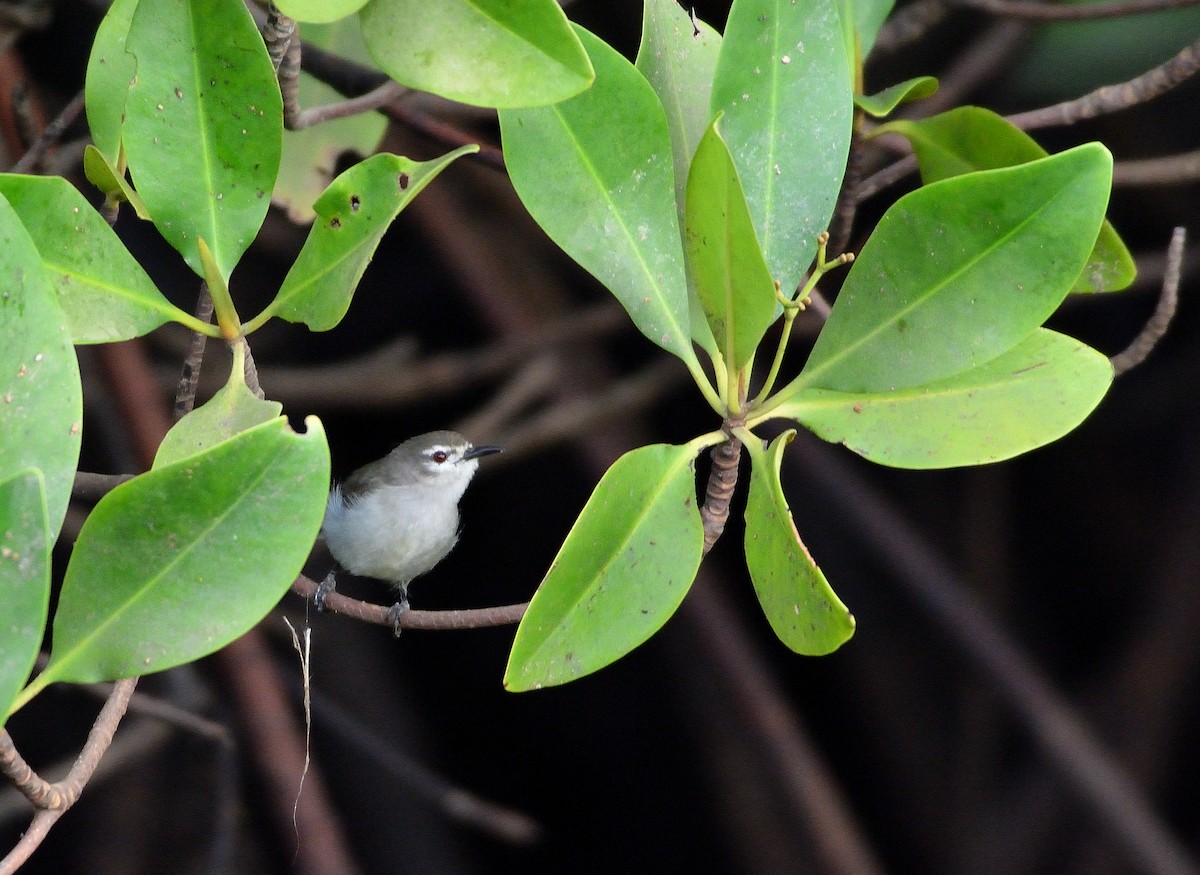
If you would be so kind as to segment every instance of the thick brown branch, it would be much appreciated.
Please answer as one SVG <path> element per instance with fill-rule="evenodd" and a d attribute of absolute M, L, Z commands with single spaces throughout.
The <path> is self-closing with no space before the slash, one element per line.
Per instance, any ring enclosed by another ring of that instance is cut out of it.
<path fill-rule="evenodd" d="M 706 488 L 705 501 L 701 508 L 704 533 L 703 553 L 707 554 L 723 532 L 729 516 L 729 505 L 738 477 L 738 465 L 740 460 L 742 445 L 738 439 L 730 435 L 727 441 L 713 448 L 710 453 L 712 465 Z"/>

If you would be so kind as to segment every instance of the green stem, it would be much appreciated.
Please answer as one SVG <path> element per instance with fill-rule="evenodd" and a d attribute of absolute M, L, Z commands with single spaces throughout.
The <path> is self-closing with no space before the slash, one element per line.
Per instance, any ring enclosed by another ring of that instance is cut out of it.
<path fill-rule="evenodd" d="M 700 366 L 698 361 L 693 357 L 684 361 L 690 373 L 705 400 L 718 415 L 723 417 L 725 413 L 725 408 L 717 392 Z"/>
<path fill-rule="evenodd" d="M 760 391 L 752 403 L 752 407 L 756 407 L 770 395 L 779 373 L 796 315 L 799 311 L 799 307 L 795 308 L 785 308 L 784 317 L 785 321 L 781 333 L 775 356 L 765 382 Z"/>

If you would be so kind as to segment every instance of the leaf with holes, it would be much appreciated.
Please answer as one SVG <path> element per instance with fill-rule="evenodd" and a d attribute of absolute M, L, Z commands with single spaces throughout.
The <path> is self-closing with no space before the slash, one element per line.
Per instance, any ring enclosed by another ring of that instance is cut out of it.
<path fill-rule="evenodd" d="M 358 284 L 383 236 L 401 210 L 452 162 L 463 155 L 478 151 L 478 146 L 469 144 L 432 161 L 419 162 L 388 153 L 379 153 L 353 166 L 333 181 L 313 207 L 318 216 L 301 251 L 271 304 L 246 327 L 249 332 L 273 315 L 294 322 L 302 322 L 316 332 L 335 328 L 347 311 Z"/>

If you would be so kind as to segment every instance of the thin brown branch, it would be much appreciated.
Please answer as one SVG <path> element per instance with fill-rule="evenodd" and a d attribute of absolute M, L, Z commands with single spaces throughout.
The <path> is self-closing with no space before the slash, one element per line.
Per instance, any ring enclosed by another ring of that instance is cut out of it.
<path fill-rule="evenodd" d="M 1148 101 L 1185 82 L 1200 70 L 1200 39 L 1164 63 L 1126 82 L 1102 87 L 1076 99 L 1006 117 L 1010 122 L 1027 131 L 1046 127 L 1071 125 L 1079 121 L 1123 110 Z"/>
<path fill-rule="evenodd" d="M 1199 0 L 1110 0 L 1092 3 L 1049 3 L 1038 0 L 948 0 L 952 4 L 1008 18 L 1018 18 L 1031 21 L 1079 21 L 1121 17 L 1196 5 Z"/>
<path fill-rule="evenodd" d="M 1181 226 L 1174 230 L 1167 252 L 1167 258 L 1161 292 L 1155 311 L 1137 336 L 1125 350 L 1110 359 L 1115 375 L 1120 375 L 1142 363 L 1152 351 L 1167 331 L 1176 312 L 1186 236 L 1186 230 Z"/>
<path fill-rule="evenodd" d="M 1113 165 L 1113 186 L 1172 186 L 1200 181 L 1200 149 L 1178 154 L 1149 159 L 1118 161 Z"/>
<path fill-rule="evenodd" d="M 0 861 L 0 875 L 8 875 L 18 869 L 41 843 L 57 819 L 76 802 L 109 747 L 137 683 L 137 678 L 116 681 L 112 691 L 101 710 L 76 761 L 64 779 L 52 784 L 44 781 L 22 760 L 6 730 L 0 730 L 0 769 L 33 805 L 45 810 L 34 818 L 34 822 L 6 857 Z"/>
<path fill-rule="evenodd" d="M 400 616 L 399 625 L 402 629 L 442 630 L 460 630 L 509 625 L 519 622 L 529 603 L 521 603 L 512 605 L 474 609 L 439 611 L 408 610 Z M 329 611 L 392 629 L 396 625 L 388 607 L 354 599 L 334 591 L 327 595 L 325 605 Z M 317 589 L 317 583 L 301 574 L 292 585 L 293 591 L 310 602 Z"/>
<path fill-rule="evenodd" d="M 84 93 L 82 89 L 41 132 L 25 153 L 11 168 L 11 173 L 28 173 L 33 170 L 78 116 L 84 105 Z"/>
<path fill-rule="evenodd" d="M 130 474 L 106 474 L 78 471 L 75 476 L 72 492 L 72 498 L 91 502 L 95 502 L 122 483 L 131 479 L 136 475 Z"/>
<path fill-rule="evenodd" d="M 194 409 L 203 358 L 208 336 L 198 331 L 193 331 L 188 351 L 182 368 L 173 410 L 173 417 L 177 421 Z M 202 281 L 195 311 L 196 318 L 206 323 L 211 322 L 214 306 L 207 284 Z"/>

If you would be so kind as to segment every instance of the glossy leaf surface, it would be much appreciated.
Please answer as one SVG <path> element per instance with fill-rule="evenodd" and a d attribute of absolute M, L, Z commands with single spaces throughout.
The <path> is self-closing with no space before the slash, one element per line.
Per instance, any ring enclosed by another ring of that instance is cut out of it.
<path fill-rule="evenodd" d="M 690 320 L 681 240 L 676 206 L 671 146 L 664 111 L 653 89 L 630 63 L 601 40 L 579 28 L 579 34 L 596 68 L 596 84 L 579 96 L 550 107 L 500 112 L 500 120 L 507 167 L 517 194 L 538 224 L 566 253 L 603 283 L 625 307 L 638 329 L 653 342 L 686 361 L 694 360 L 690 337 Z"/>
<path fill-rule="evenodd" d="M 725 111 L 722 131 L 734 159 L 762 250 L 773 278 L 788 292 L 793 291 L 815 255 L 817 235 L 827 228 L 841 184 L 849 148 L 852 118 L 852 88 L 850 69 L 835 0 L 735 0 L 722 41 L 712 93 L 712 112 Z"/>
<path fill-rule="evenodd" d="M 470 144 L 432 161 L 418 162 L 388 153 L 379 153 L 351 167 L 334 180 L 313 207 L 318 216 L 303 247 L 266 314 L 278 316 L 289 321 L 306 323 L 315 332 L 334 328 L 347 311 L 358 284 L 381 239 L 399 212 L 457 157 L 479 150 Z"/>
<path fill-rule="evenodd" d="M 267 211 L 280 160 L 282 128 L 282 100 L 267 50 L 242 0 L 157 0 L 137 4 L 126 47 L 137 59 L 136 79 L 128 94 L 123 135 L 131 176 L 158 230 L 197 274 L 203 276 L 196 240 L 204 236 L 226 282 L 245 249 L 255 237 Z"/>
<path fill-rule="evenodd" d="M 906 468 L 939 468 L 983 464 L 1007 459 L 1056 440 L 1079 425 L 1099 403 L 1112 381 L 1112 368 L 1106 356 L 1072 338 L 1040 328 L 1026 340 L 990 362 L 936 382 L 892 392 L 854 394 L 814 388 L 803 391 L 776 412 L 796 420 L 827 441 L 844 443 L 849 449 L 880 464 Z"/>
<path fill-rule="evenodd" d="M 98 27 L 87 66 L 85 85 L 85 108 L 94 147 L 102 153 L 110 164 L 115 165 L 119 156 L 126 97 L 135 72 L 135 60 L 125 52 L 130 25 L 138 0 L 114 0 Z"/>
<path fill-rule="evenodd" d="M 307 434 L 295 434 L 283 419 L 274 420 L 199 453 L 141 475 L 113 489 L 97 504 L 80 532 L 67 572 L 54 622 L 51 660 L 35 683 L 88 682 L 136 676 L 182 664 L 213 652 L 251 628 L 277 603 L 301 569 L 320 527 L 330 475 L 328 449 L 319 421 L 309 417 Z"/>
<path fill-rule="evenodd" d="M 82 402 L 79 369 L 65 317 L 36 246 L 7 200 L 0 196 L 0 339 L 0 461 L 0 481 L 34 467 L 43 474 L 50 532 L 57 534 L 66 511 L 80 450 L 82 419 Z"/>
<path fill-rule="evenodd" d="M 837 596 L 799 537 L 780 483 L 779 473 L 783 451 L 795 436 L 795 430 L 780 435 L 767 449 L 749 432 L 740 435 L 752 458 L 751 482 L 746 509 L 745 549 L 747 564 L 759 602 L 774 632 L 784 644 L 797 653 L 817 656 L 833 652 L 853 635 L 856 621 Z"/>
<path fill-rule="evenodd" d="M 157 469 L 210 449 L 218 444 L 250 429 L 278 418 L 282 411 L 282 403 L 260 399 L 246 386 L 242 373 L 234 372 L 227 383 L 205 403 L 190 412 L 173 426 L 161 442 L 155 457 L 153 468 Z"/>
<path fill-rule="evenodd" d="M 275 4 L 284 14 L 300 22 L 326 23 L 333 22 L 351 15 L 360 10 L 368 0 L 283 0 Z"/>
<path fill-rule="evenodd" d="M 50 597 L 50 554 L 53 537 L 50 531 L 41 473 L 35 469 L 26 469 L 0 481 L 0 602 L 4 607 L 3 618 L 0 622 L 0 727 L 18 692 L 24 685 L 32 669 L 43 639 Z"/>
<path fill-rule="evenodd" d="M 1088 144 L 1036 162 L 947 179 L 924 187 L 901 198 L 884 215 L 853 266 L 801 375 L 780 396 L 805 386 L 858 393 L 889 391 L 920 385 L 969 370 L 1006 352 L 1033 332 L 1061 303 L 1085 264 L 1106 210 L 1111 178 L 1111 156 L 1101 145 Z"/>
<path fill-rule="evenodd" d="M 63 178 L 0 174 L 0 191 L 20 217 L 38 249 L 62 307 L 73 342 L 80 344 L 110 342 L 140 336 L 168 321 L 186 316 L 164 297 L 112 229 L 72 184 Z"/>
<path fill-rule="evenodd" d="M 970 172 L 1012 166 L 1046 157 L 1047 153 L 1034 139 L 995 113 L 979 107 L 967 106 L 919 121 L 899 120 L 880 127 L 878 132 L 893 131 L 908 138 L 918 159 L 923 181 L 928 183 Z M 1131 254 L 1111 224 L 1105 220 L 1087 263 L 1072 290 L 1076 292 L 1114 291 L 1127 288 L 1136 276 L 1136 266 Z"/>
<path fill-rule="evenodd" d="M 703 531 L 696 501 L 693 446 L 650 445 L 626 453 L 606 472 L 579 516 L 532 601 L 518 629 L 503 682 L 508 690 L 521 691 L 564 683 L 603 668 L 637 647 L 662 627 L 678 607 L 694 579 L 701 557 Z"/>
<path fill-rule="evenodd" d="M 434 4 L 418 0 L 371 0 L 360 12 L 366 45 L 382 70 L 402 84 L 471 105 L 506 108 L 551 105 L 580 93 L 591 84 L 594 75 L 586 54 L 559 5 L 553 0 L 440 0 Z"/>
<path fill-rule="evenodd" d="M 926 97 L 936 93 L 938 86 L 937 79 L 929 76 L 921 76 L 898 83 L 879 92 L 869 95 L 855 94 L 854 104 L 867 113 L 875 117 L 884 117 L 890 114 L 901 104 Z"/>
<path fill-rule="evenodd" d="M 688 181 L 685 227 L 685 249 L 690 277 L 718 345 L 727 359 L 731 371 L 739 370 L 751 360 L 765 332 L 775 319 L 778 306 L 773 282 L 762 255 L 733 161 L 718 128 L 719 120 L 709 127 L 696 151 Z"/>

